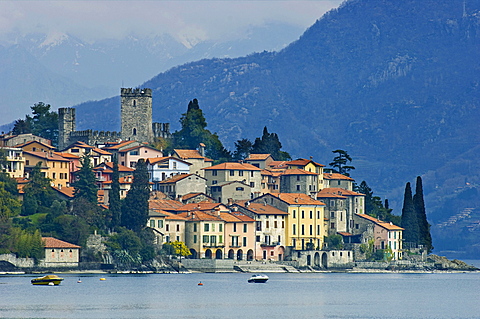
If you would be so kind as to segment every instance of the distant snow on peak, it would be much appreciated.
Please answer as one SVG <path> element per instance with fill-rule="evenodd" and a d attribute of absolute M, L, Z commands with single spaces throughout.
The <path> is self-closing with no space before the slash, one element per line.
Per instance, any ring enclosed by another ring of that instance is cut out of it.
<path fill-rule="evenodd" d="M 46 36 L 45 40 L 39 45 L 39 48 L 50 47 L 56 46 L 61 44 L 70 37 L 66 34 L 61 32 L 55 31 Z"/>

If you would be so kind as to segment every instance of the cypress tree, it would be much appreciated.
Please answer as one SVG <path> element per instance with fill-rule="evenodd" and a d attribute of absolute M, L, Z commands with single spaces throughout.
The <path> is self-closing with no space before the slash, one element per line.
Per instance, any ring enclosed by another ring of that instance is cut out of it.
<path fill-rule="evenodd" d="M 427 220 L 426 212 L 425 208 L 423 190 L 422 180 L 419 175 L 416 180 L 416 189 L 415 194 L 413 197 L 413 201 L 415 213 L 417 220 L 419 232 L 418 239 L 418 244 L 423 245 L 426 249 L 429 254 L 433 250 L 432 242 L 432 238 L 430 232 L 430 225 Z"/>
<path fill-rule="evenodd" d="M 121 225 L 138 233 L 145 227 L 148 219 L 148 215 L 149 207 L 148 202 L 150 193 L 147 166 L 146 162 L 142 159 L 137 162 L 136 169 L 133 174 L 133 179 L 132 186 L 122 204 Z"/>
<path fill-rule="evenodd" d="M 76 172 L 76 180 L 71 184 L 75 189 L 74 193 L 75 199 L 83 198 L 89 202 L 97 205 L 97 193 L 98 189 L 95 184 L 96 180 L 93 172 L 91 163 L 90 156 L 86 155 L 79 160 L 81 165 L 80 170 Z"/>
<path fill-rule="evenodd" d="M 418 222 L 415 213 L 412 194 L 410 182 L 408 182 L 405 188 L 404 199 L 402 211 L 402 227 L 405 229 L 403 233 L 403 238 L 406 243 L 414 243 L 414 244 L 418 243 Z"/>
<path fill-rule="evenodd" d="M 109 227 L 113 229 L 117 228 L 120 224 L 121 218 L 121 211 L 120 190 L 119 175 L 118 160 L 116 156 L 114 156 L 113 161 L 113 168 L 111 189 L 109 193 L 109 210 L 110 214 Z"/>

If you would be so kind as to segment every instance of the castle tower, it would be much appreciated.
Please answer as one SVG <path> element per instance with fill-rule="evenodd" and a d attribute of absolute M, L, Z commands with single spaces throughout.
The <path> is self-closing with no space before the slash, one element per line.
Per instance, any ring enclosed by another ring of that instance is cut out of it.
<path fill-rule="evenodd" d="M 58 150 L 62 150 L 69 146 L 70 142 L 70 133 L 75 131 L 76 129 L 75 108 L 58 108 L 58 128 L 59 132 L 58 145 Z"/>
<path fill-rule="evenodd" d="M 142 142 L 146 142 L 150 143 L 153 142 L 152 115 L 152 90 L 147 88 L 143 89 L 121 88 L 121 134 L 123 140 L 136 140 Z"/>

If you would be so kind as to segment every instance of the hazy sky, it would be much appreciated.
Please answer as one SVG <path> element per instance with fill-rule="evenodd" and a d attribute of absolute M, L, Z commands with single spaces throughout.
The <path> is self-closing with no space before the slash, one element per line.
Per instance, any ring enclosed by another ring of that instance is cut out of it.
<path fill-rule="evenodd" d="M 342 0 L 290 1 L 163 1 L 6 1 L 0 1 L 0 40 L 4 41 L 13 33 L 21 33 L 40 32 L 50 34 L 53 38 L 65 33 L 71 34 L 87 41 L 91 41 L 101 38 L 118 38 L 128 35 L 141 36 L 168 33 L 185 43 L 209 39 L 226 39 L 240 36 L 245 27 L 251 25 L 259 25 L 270 22 L 283 22 L 307 28 L 326 12 L 340 4 Z"/>

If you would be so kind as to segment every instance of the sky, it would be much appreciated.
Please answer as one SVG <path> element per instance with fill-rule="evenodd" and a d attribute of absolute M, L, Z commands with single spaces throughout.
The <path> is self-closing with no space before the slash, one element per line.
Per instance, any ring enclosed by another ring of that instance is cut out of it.
<path fill-rule="evenodd" d="M 0 41 L 12 41 L 11 35 L 38 32 L 49 34 L 52 41 L 64 34 L 73 35 L 85 41 L 92 42 L 99 39 L 121 38 L 127 36 L 150 36 L 167 33 L 186 45 L 205 40 L 229 40 L 242 36 L 242 31 L 249 27 L 274 22 L 282 22 L 306 28 L 311 25 L 326 12 L 340 5 L 341 0 L 295 1 L 281 1 L 275 0 L 263 1 L 116 1 L 11 1 L 0 0 Z"/>

